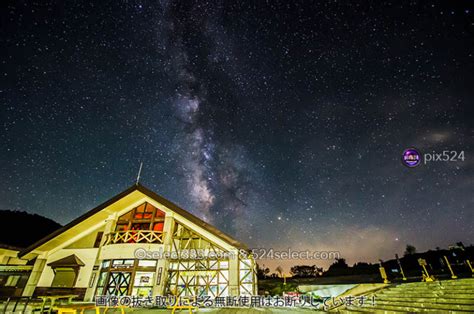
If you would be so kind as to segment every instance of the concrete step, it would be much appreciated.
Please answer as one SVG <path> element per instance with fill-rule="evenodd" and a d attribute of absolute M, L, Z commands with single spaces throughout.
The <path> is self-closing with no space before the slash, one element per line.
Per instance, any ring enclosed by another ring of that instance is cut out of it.
<path fill-rule="evenodd" d="M 472 279 L 463 279 L 443 280 L 437 280 L 429 282 L 418 281 L 412 282 L 401 282 L 398 284 L 407 285 L 448 285 L 467 284 L 473 284 L 474 282 L 474 278 Z"/>
<path fill-rule="evenodd" d="M 420 291 L 427 290 L 425 291 L 438 290 L 464 290 L 474 290 L 474 286 L 411 286 L 409 287 L 401 285 L 400 286 L 396 286 L 392 288 L 388 288 L 390 289 L 397 290 L 403 290 Z"/>
<path fill-rule="evenodd" d="M 436 297 L 449 299 L 452 298 L 461 298 L 466 299 L 474 298 L 474 294 L 472 293 L 459 293 L 453 292 L 455 293 L 447 292 L 443 293 L 435 292 L 426 292 L 422 293 L 418 292 L 414 293 L 409 291 L 398 291 L 396 292 L 388 290 L 386 291 L 382 291 L 376 294 L 376 296 L 388 296 L 411 297 L 413 296 L 418 297 Z"/>
<path fill-rule="evenodd" d="M 463 311 L 474 312 L 474 305 L 456 304 L 450 304 L 432 303 L 412 302 L 408 303 L 404 302 L 380 301 L 376 299 L 375 306 L 383 308 L 390 307 L 398 307 L 402 308 L 406 307 L 411 308 L 423 310 L 423 309 L 438 310 L 459 310 Z M 372 307 L 371 303 L 361 306 L 364 307 Z"/>
<path fill-rule="evenodd" d="M 474 296 L 474 294 L 472 293 L 443 293 L 439 295 L 440 297 L 448 299 L 463 298 L 473 298 Z"/>
<path fill-rule="evenodd" d="M 474 291 L 470 290 L 463 289 L 455 290 L 408 290 L 410 289 L 404 290 L 394 290 L 390 289 L 385 291 L 386 292 L 392 294 L 407 294 L 420 295 L 424 294 L 429 295 L 449 295 L 456 294 L 473 295 L 474 297 Z"/>
<path fill-rule="evenodd" d="M 386 314 L 391 313 L 424 312 L 451 313 L 474 313 L 474 278 L 463 279 L 440 281 L 426 283 L 422 282 L 407 283 L 394 285 L 375 293 L 375 305 L 369 301 L 361 306 L 357 304 L 347 307 L 341 311 L 350 311 L 347 313 L 361 312 L 382 313 Z"/>
<path fill-rule="evenodd" d="M 425 308 L 426 307 L 446 309 L 453 309 L 472 310 L 474 313 L 474 304 L 472 303 L 468 303 L 446 302 L 425 302 L 418 300 L 407 303 L 404 301 L 382 300 L 378 301 L 380 302 L 389 303 L 395 304 L 393 303 L 402 304 L 409 304 L 410 306 L 419 307 Z"/>
<path fill-rule="evenodd" d="M 406 307 L 384 306 L 383 307 L 377 306 L 372 307 L 365 307 L 361 308 L 357 307 L 350 307 L 341 311 L 349 311 L 348 313 L 358 312 L 362 312 L 380 314 L 388 314 L 411 313 L 424 312 L 439 313 L 462 314 L 469 313 L 473 313 L 469 311 L 455 310 L 444 310 L 440 311 L 439 309 L 425 309 Z"/>
<path fill-rule="evenodd" d="M 413 308 L 406 306 L 401 307 L 397 306 L 377 305 L 374 306 L 363 306 L 365 307 L 352 306 L 348 307 L 349 310 L 353 310 L 361 312 L 380 313 L 397 313 L 418 312 L 427 311 L 422 309 Z"/>
<path fill-rule="evenodd" d="M 452 287 L 467 287 L 474 288 L 474 284 L 460 283 L 458 284 L 442 284 L 441 287 L 449 288 Z"/>
<path fill-rule="evenodd" d="M 456 285 L 442 286 L 444 285 L 436 286 L 409 286 L 399 285 L 389 289 L 402 290 L 450 290 L 455 289 L 453 290 L 466 289 L 474 289 L 474 286 L 466 285 Z"/>
<path fill-rule="evenodd" d="M 456 300 L 461 299 L 472 300 L 474 295 L 468 294 L 469 295 L 459 294 L 440 295 L 434 294 L 396 294 L 384 293 L 382 294 L 378 294 L 377 293 L 376 298 L 390 297 L 403 298 L 433 298 L 451 300 L 449 299 Z"/>
<path fill-rule="evenodd" d="M 474 305 L 474 298 L 452 298 L 448 299 L 435 297 L 429 298 L 422 298 L 415 296 L 404 297 L 390 296 L 376 296 L 376 300 L 394 302 L 404 302 L 408 303 L 413 302 L 434 303 L 457 304 L 461 304 Z"/>
<path fill-rule="evenodd" d="M 455 285 L 453 286 L 462 285 L 474 285 L 474 278 L 470 278 L 472 279 L 463 279 L 445 280 L 430 282 L 421 282 L 402 283 L 398 285 L 411 286 L 421 286 L 419 285 L 428 286 L 434 286 L 438 285 L 445 286 L 450 286 Z"/>
<path fill-rule="evenodd" d="M 450 280 L 446 280 L 438 281 L 442 284 L 455 284 L 453 285 L 460 283 L 467 283 L 474 284 L 474 278 L 463 278 L 461 279 Z"/>
<path fill-rule="evenodd" d="M 470 294 L 474 294 L 474 290 L 470 289 L 407 289 L 403 289 L 387 288 L 389 289 L 384 289 L 380 291 L 390 291 L 393 293 L 401 293 L 405 292 L 416 293 L 459 293 Z"/>
<path fill-rule="evenodd" d="M 460 286 L 467 286 L 474 287 L 474 281 L 471 281 L 467 282 L 460 282 L 456 283 L 454 282 L 444 283 L 440 283 L 440 285 L 445 287 Z"/>

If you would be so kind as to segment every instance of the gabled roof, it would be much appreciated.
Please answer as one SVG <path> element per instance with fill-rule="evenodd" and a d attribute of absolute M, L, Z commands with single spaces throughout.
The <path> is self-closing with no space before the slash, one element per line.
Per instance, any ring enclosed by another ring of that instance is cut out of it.
<path fill-rule="evenodd" d="M 152 191 L 140 184 L 135 184 L 124 191 L 75 219 L 69 223 L 23 250 L 19 252 L 18 256 L 20 257 L 24 256 L 40 246 L 57 237 L 89 218 L 100 212 L 107 207 L 132 194 L 137 191 L 162 204 L 174 212 L 180 215 L 218 237 L 233 246 L 240 249 L 249 250 L 245 245 L 211 225 L 197 217 L 168 200 Z"/>
<path fill-rule="evenodd" d="M 48 262 L 48 266 L 55 267 L 73 267 L 84 266 L 85 264 L 74 254 L 68 256 L 53 262 L 49 263 Z"/>

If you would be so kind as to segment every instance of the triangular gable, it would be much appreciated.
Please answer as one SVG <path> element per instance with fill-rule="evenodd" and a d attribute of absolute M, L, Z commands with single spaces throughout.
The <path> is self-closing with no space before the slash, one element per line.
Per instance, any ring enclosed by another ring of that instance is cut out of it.
<path fill-rule="evenodd" d="M 98 221 L 106 221 L 110 214 L 117 212 L 129 204 L 139 201 L 144 195 L 165 206 L 172 211 L 180 215 L 186 219 L 221 239 L 225 242 L 239 249 L 247 250 L 246 246 L 228 235 L 176 205 L 170 201 L 157 194 L 140 184 L 136 184 L 131 187 L 72 221 L 56 231 L 45 237 L 19 253 L 19 258 L 47 244 L 50 246 L 60 245 L 62 243 L 72 235 L 87 231 L 92 225 L 96 226 Z"/>

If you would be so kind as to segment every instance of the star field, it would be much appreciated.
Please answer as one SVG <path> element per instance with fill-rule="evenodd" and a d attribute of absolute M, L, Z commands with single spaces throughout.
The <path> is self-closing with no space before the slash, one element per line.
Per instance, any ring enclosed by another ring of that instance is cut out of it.
<path fill-rule="evenodd" d="M 254 248 L 265 248 L 339 251 L 350 263 L 390 258 L 402 253 L 406 244 L 414 244 L 419 251 L 460 241 L 470 244 L 474 241 L 473 186 L 474 12 L 468 1 L 403 2 L 277 1 L 151 1 L 75 2 L 12 2 L 2 12 L 1 43 L 0 172 L 0 208 L 24 210 L 46 216 L 64 224 L 133 184 L 141 161 L 144 165 L 141 183 Z M 402 151 L 414 146 L 424 153 L 452 151 L 465 152 L 465 161 L 434 162 L 411 169 L 401 165 Z M 302 261 L 267 261 L 270 266 L 298 264 Z M 325 267 L 330 261 L 317 261 Z"/>

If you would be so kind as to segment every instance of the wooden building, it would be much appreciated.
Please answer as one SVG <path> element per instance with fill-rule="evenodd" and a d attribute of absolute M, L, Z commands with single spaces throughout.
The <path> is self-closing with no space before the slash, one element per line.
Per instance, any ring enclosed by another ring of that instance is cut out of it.
<path fill-rule="evenodd" d="M 249 250 L 246 246 L 138 183 L 74 220 L 60 229 L 21 251 L 8 250 L 3 254 L 16 255 L 0 267 L 20 270 L 28 268 L 29 276 L 24 280 L 21 292 L 23 296 L 54 294 L 78 294 L 88 302 L 98 295 L 137 296 L 156 296 L 161 295 L 222 297 L 257 294 L 256 267 L 255 261 L 245 253 Z"/>

